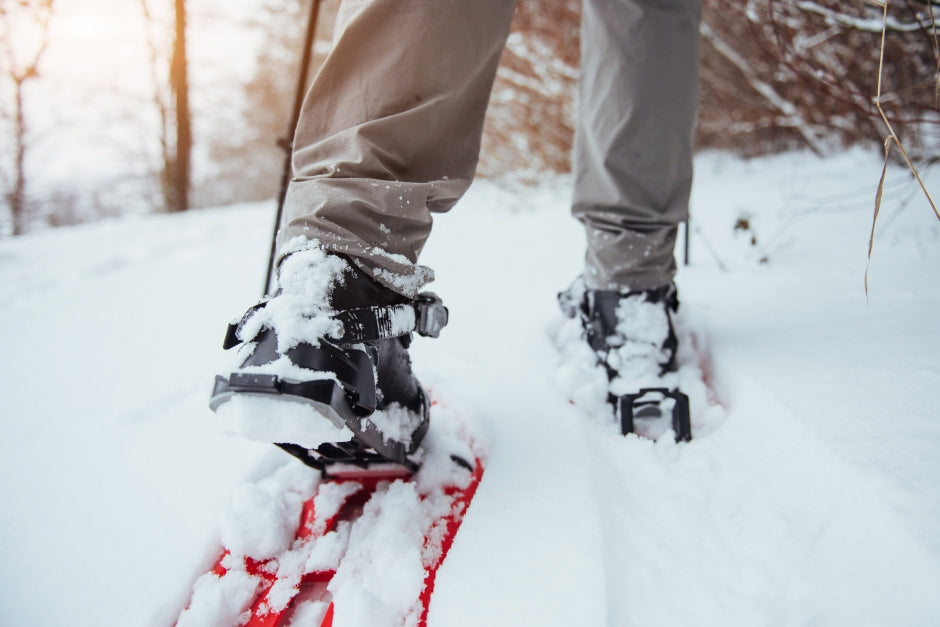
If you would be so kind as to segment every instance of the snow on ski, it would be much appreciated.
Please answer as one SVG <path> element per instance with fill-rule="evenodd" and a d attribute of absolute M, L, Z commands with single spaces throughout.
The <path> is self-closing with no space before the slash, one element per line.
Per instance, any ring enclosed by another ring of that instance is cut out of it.
<path fill-rule="evenodd" d="M 294 460 L 260 482 L 244 485 L 233 494 L 231 505 L 221 524 L 223 552 L 212 568 L 196 580 L 189 604 L 176 621 L 176 627 L 236 625 L 267 627 L 354 625 L 425 626 L 436 577 L 483 476 L 484 464 L 467 436 L 459 432 L 439 405 L 435 405 L 436 421 L 429 434 L 420 469 L 415 473 L 390 463 L 367 467 L 334 466 L 322 475 Z"/>

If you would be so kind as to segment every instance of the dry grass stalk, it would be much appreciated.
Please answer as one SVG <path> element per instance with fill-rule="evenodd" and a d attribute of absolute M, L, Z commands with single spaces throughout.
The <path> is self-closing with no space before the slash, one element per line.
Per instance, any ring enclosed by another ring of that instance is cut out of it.
<path fill-rule="evenodd" d="M 934 9 L 934 5 L 931 1 L 928 5 L 931 19 L 932 31 L 932 37 L 934 48 L 934 55 L 937 65 L 935 87 L 935 106 L 940 107 L 940 34 L 938 34 L 937 21 Z"/>
<path fill-rule="evenodd" d="M 890 153 L 891 145 L 896 145 L 902 156 L 921 188 L 928 202 L 940 221 L 940 213 L 919 173 L 893 128 L 881 106 L 882 82 L 885 45 L 888 16 L 888 5 L 887 0 L 873 0 L 876 5 L 883 7 L 883 20 L 876 96 L 874 103 L 889 133 L 884 142 L 885 150 L 885 162 L 876 193 L 874 212 L 868 252 L 868 262 L 865 275 L 865 292 L 868 297 L 869 289 L 870 268 L 876 225 L 883 198 L 884 186 Z M 933 23 L 934 35 L 936 42 L 936 19 Z M 938 75 L 938 84 L 940 84 L 940 75 Z M 933 19 L 933 12 L 931 6 L 931 15 Z"/>

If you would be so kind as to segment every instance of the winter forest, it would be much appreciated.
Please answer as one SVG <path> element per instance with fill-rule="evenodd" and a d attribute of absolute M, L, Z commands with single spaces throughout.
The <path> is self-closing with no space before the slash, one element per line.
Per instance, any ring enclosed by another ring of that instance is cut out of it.
<path fill-rule="evenodd" d="M 237 0 L 3 0 L 0 4 L 0 179 L 2 204 L 0 234 L 7 235 L 126 214 L 175 211 L 275 197 L 283 161 L 283 149 L 309 5 L 308 0 Z M 702 86 L 697 148 L 718 149 L 749 157 L 802 148 L 822 156 L 856 144 L 880 152 L 888 130 L 873 101 L 881 79 L 880 105 L 892 128 L 918 166 L 928 167 L 940 152 L 940 83 L 935 1 L 889 0 L 887 10 L 875 3 L 822 0 L 706 0 L 702 35 Z M 540 173 L 568 171 L 578 66 L 579 0 L 523 0 L 519 4 L 492 98 L 479 173 L 484 177 L 524 179 Z M 311 73 L 330 48 L 331 24 L 339 0 L 322 0 Z M 885 29 L 883 64 L 880 69 L 883 24 Z"/>

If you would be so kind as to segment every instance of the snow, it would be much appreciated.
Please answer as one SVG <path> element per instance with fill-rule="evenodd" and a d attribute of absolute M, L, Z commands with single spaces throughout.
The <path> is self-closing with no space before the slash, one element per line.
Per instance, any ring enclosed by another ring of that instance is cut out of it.
<path fill-rule="evenodd" d="M 272 475 L 258 482 L 244 484 L 232 492 L 228 508 L 221 518 L 220 532 L 223 545 L 235 555 L 246 556 L 258 560 L 266 560 L 277 556 L 290 548 L 296 531 L 295 521 L 299 518 L 304 501 L 312 497 L 319 482 L 316 474 L 307 472 L 301 465 L 293 464 L 284 466 Z"/>
<path fill-rule="evenodd" d="M 220 577 L 216 569 L 196 581 L 193 599 L 180 617 L 186 627 L 203 627 L 217 625 L 220 615 L 231 625 L 246 611 L 245 596 L 254 592 L 262 579 L 272 575 L 271 586 L 264 585 L 260 614 L 285 612 L 294 598 L 305 604 L 302 615 L 321 616 L 326 607 L 318 601 L 330 601 L 338 624 L 360 627 L 417 625 L 423 610 L 419 599 L 428 571 L 440 564 L 448 514 L 466 510 L 450 487 L 467 487 L 472 473 L 451 460 L 452 454 L 462 454 L 465 440 L 450 438 L 461 428 L 455 411 L 435 413 L 434 435 L 421 451 L 428 463 L 419 470 L 414 481 L 393 480 L 392 476 L 375 483 L 372 491 L 356 480 L 339 483 L 319 480 L 319 476 L 290 459 L 274 474 L 255 482 L 246 483 L 234 491 L 230 506 L 221 519 L 221 541 L 227 552 L 220 562 L 225 571 Z M 321 600 L 300 585 L 307 574 L 320 576 L 315 587 L 329 595 Z M 343 516 L 344 506 L 360 508 L 362 514 L 351 519 Z M 307 500 L 311 500 L 316 517 L 311 521 L 303 511 Z M 440 466 L 443 459 L 450 461 L 445 473 Z M 336 574 L 322 579 L 325 571 Z M 327 522 L 339 515 L 334 525 Z"/>
<path fill-rule="evenodd" d="M 546 180 L 533 189 L 479 182 L 451 214 L 439 217 L 421 261 L 436 270 L 436 291 L 450 308 L 451 321 L 438 340 L 417 338 L 411 349 L 418 376 L 447 407 L 434 406 L 435 417 L 458 413 L 488 459 L 486 473 L 436 583 L 429 625 L 927 625 L 940 623 L 940 466 L 937 403 L 940 292 L 933 288 L 940 265 L 940 227 L 903 170 L 891 168 L 875 246 L 868 300 L 863 287 L 878 156 L 851 152 L 824 160 L 796 153 L 746 162 L 719 154 L 699 155 L 693 194 L 692 265 L 679 269 L 680 337 L 704 346 L 719 404 L 693 400 L 695 440 L 680 444 L 620 436 L 592 400 L 590 377 L 555 348 L 563 322 L 554 297 L 580 271 L 583 235 L 567 214 L 568 180 Z M 263 553 L 299 499 L 315 490 L 315 479 L 274 447 L 223 435 L 206 406 L 213 376 L 229 363 L 219 347 L 227 321 L 255 302 L 264 271 L 271 206 L 249 205 L 173 216 L 134 217 L 0 241 L 0 563 L 0 625 L 171 625 L 214 560 L 222 537 Z M 383 552 L 372 570 L 343 576 L 375 592 L 377 606 L 360 606 L 361 616 L 337 615 L 335 625 L 354 623 L 410 594 L 417 574 L 413 555 Z M 382 538 L 411 533 L 417 487 L 398 484 L 386 527 L 374 526 L 376 546 L 401 546 Z M 255 582 L 236 567 L 225 586 L 204 578 L 206 607 L 236 608 Z M 260 513 L 232 529 L 232 508 Z M 444 476 L 446 461 L 430 458 L 422 472 Z M 749 218 L 746 238 L 732 229 L 740 216 Z M 452 432 L 432 430 L 429 437 L 454 440 Z M 325 608 L 310 603 L 303 612 L 318 617 Z M 570 390 L 583 390 L 582 402 L 570 404 Z M 940 177 L 930 171 L 927 187 L 940 188 Z M 679 361 L 693 365 L 687 346 Z"/>
<path fill-rule="evenodd" d="M 374 412 L 369 418 L 386 441 L 391 440 L 403 443 L 409 448 L 411 444 L 411 437 L 421 426 L 422 419 L 420 415 L 397 403 L 393 403 L 384 410 Z"/>
<path fill-rule="evenodd" d="M 330 420 L 321 419 L 313 404 L 289 401 L 276 396 L 257 394 L 242 394 L 233 396 L 219 407 L 214 421 L 221 433 L 228 433 L 258 442 L 269 442 L 292 443 L 308 447 L 315 447 L 324 442 L 346 441 L 352 437 L 352 432 L 344 425 L 339 427 Z"/>
<path fill-rule="evenodd" d="M 176 627 L 226 627 L 238 624 L 241 618 L 250 608 L 257 590 L 261 582 L 260 578 L 246 572 L 243 566 L 240 568 L 230 563 L 231 569 L 222 576 L 207 572 L 194 583 L 192 601 L 179 617 Z"/>
<path fill-rule="evenodd" d="M 334 623 L 360 626 L 401 624 L 415 611 L 412 606 L 422 590 L 425 573 L 421 558 L 420 548 L 426 526 L 430 523 L 430 517 L 415 517 L 414 512 L 427 508 L 427 502 L 420 501 L 414 484 L 398 481 L 389 486 L 380 506 L 376 500 L 371 500 L 366 504 L 361 518 L 351 529 L 350 546 L 358 549 L 347 554 L 330 586 L 336 608 Z"/>
<path fill-rule="evenodd" d="M 272 328 L 277 331 L 278 351 L 283 354 L 303 342 L 316 345 L 321 337 L 338 337 L 342 335 L 342 324 L 330 317 L 331 311 L 327 304 L 333 289 L 348 265 L 342 258 L 329 255 L 319 247 L 301 248 L 296 244 L 302 237 L 295 237 L 286 245 L 290 254 L 280 262 L 278 274 L 278 293 L 244 320 L 239 331 L 239 340 L 250 341 L 257 337 L 263 327 Z"/>

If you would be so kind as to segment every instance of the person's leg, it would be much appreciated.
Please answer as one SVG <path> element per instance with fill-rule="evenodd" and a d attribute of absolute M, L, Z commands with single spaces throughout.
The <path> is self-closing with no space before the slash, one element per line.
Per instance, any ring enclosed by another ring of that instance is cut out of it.
<path fill-rule="evenodd" d="M 470 184 L 477 164 L 484 116 L 500 55 L 507 37 L 516 0 L 346 0 L 342 6 L 333 49 L 307 94 L 294 143 L 294 175 L 286 200 L 286 222 L 279 235 L 279 259 L 296 247 L 297 237 L 315 241 L 320 248 L 344 255 L 380 283 L 411 297 L 433 276 L 416 262 L 432 226 L 432 213 L 450 210 Z"/>
<path fill-rule="evenodd" d="M 698 99 L 699 37 L 701 0 L 584 0 L 581 37 L 582 64 L 574 155 L 575 186 L 572 212 L 585 226 L 587 245 L 584 279 L 587 289 L 622 292 L 647 290 L 671 283 L 675 272 L 674 247 L 679 222 L 687 217 L 692 175 L 692 146 Z"/>
<path fill-rule="evenodd" d="M 676 270 L 674 247 L 679 223 L 687 217 L 692 175 L 692 148 L 698 97 L 699 33 L 702 0 L 583 0 L 581 47 L 582 62 L 574 156 L 575 181 L 572 213 L 585 227 L 587 246 L 583 276 L 558 297 L 567 315 L 580 318 L 584 338 L 609 376 L 608 398 L 615 399 L 644 388 L 666 386 L 666 373 L 676 368 L 677 339 L 671 318 L 679 305 L 672 282 Z"/>
<path fill-rule="evenodd" d="M 339 450 L 352 450 L 414 467 L 413 455 L 428 429 L 430 402 L 413 372 L 408 351 L 413 332 L 435 338 L 447 321 L 447 311 L 434 295 L 417 293 L 432 275 L 416 261 L 432 226 L 431 213 L 449 210 L 471 183 L 477 162 L 485 110 L 516 0 L 346 0 L 341 7 L 334 47 L 308 92 L 294 140 L 294 177 L 287 193 L 286 222 L 279 234 L 277 290 L 229 329 L 225 346 L 237 349 L 238 368 L 228 377 L 218 377 L 209 406 L 225 414 L 249 436 L 281 444 L 307 463 L 324 464 Z M 276 416 L 251 404 L 256 397 L 289 400 Z"/>

